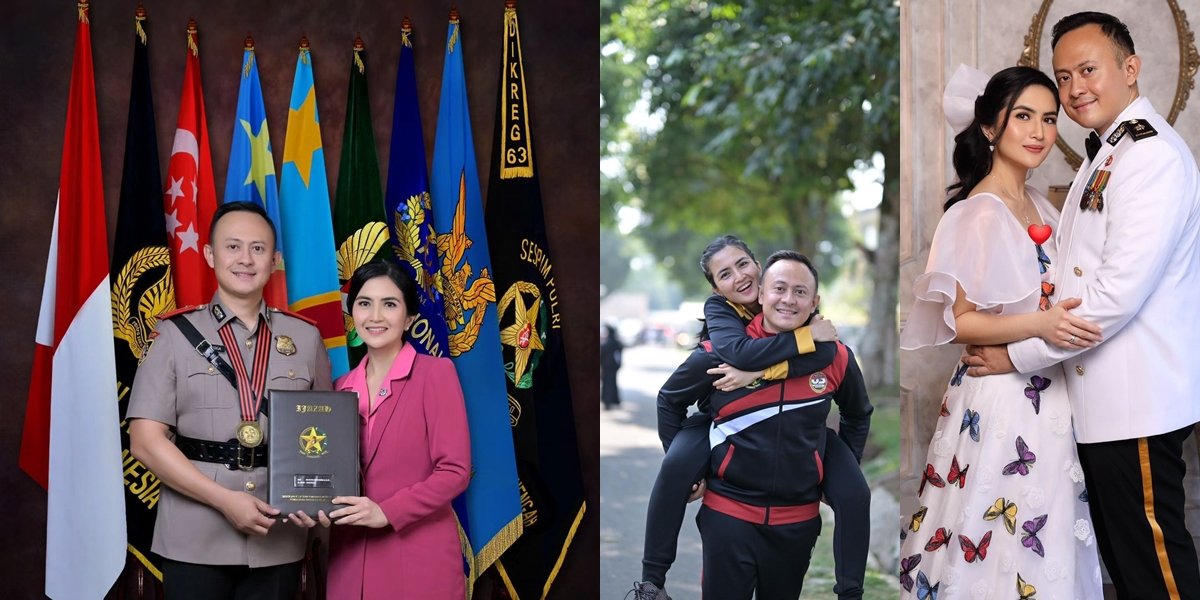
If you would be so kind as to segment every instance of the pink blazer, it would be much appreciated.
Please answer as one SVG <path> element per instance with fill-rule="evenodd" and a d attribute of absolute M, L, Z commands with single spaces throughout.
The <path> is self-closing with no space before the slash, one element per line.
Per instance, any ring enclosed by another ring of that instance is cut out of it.
<path fill-rule="evenodd" d="M 365 420 L 362 425 L 362 493 L 379 504 L 390 525 L 379 529 L 342 525 L 332 525 L 328 587 L 328 597 L 342 599 L 424 598 L 465 599 L 463 564 L 457 524 L 450 502 L 467 488 L 470 471 L 470 442 L 464 400 L 453 363 L 448 359 L 418 354 L 409 343 L 403 346 L 383 383 L 386 393 L 376 409 L 369 439 Z M 366 367 L 367 359 L 336 382 L 334 389 L 356 391 L 362 399 L 367 398 Z"/>

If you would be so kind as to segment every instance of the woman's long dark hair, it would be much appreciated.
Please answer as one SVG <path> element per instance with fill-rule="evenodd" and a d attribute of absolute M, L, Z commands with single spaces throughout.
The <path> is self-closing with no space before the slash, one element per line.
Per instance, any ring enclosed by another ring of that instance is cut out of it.
<path fill-rule="evenodd" d="M 983 131 L 983 127 L 995 127 L 999 118 L 1004 114 L 1004 121 L 996 131 L 993 139 L 1000 140 L 1008 124 L 1008 117 L 1017 99 L 1028 86 L 1041 85 L 1049 90 L 1054 98 L 1057 110 L 1059 106 L 1058 91 L 1053 80 L 1043 72 L 1029 67 L 1015 66 L 997 72 L 988 82 L 983 94 L 975 100 L 974 120 L 961 132 L 955 136 L 955 147 L 953 153 L 953 164 L 958 180 L 946 189 L 951 195 L 944 205 L 944 210 L 948 210 L 955 203 L 966 198 L 974 187 L 989 174 L 992 166 L 992 152 L 989 148 L 990 143 Z"/>

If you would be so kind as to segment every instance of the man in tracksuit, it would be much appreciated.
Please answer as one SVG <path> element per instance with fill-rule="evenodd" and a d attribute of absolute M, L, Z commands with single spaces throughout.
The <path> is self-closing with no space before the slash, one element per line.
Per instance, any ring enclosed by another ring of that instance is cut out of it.
<path fill-rule="evenodd" d="M 703 540 L 703 595 L 708 600 L 749 600 L 756 591 L 758 600 L 799 599 L 811 553 L 822 524 L 818 514 L 827 418 L 831 399 L 840 405 L 840 434 L 857 457 L 862 454 L 869 428 L 872 409 L 860 371 L 849 349 L 839 343 L 833 363 L 816 372 L 756 387 L 713 393 L 709 410 L 713 423 L 710 433 L 711 458 L 707 489 L 697 520 Z M 763 337 L 791 331 L 806 323 L 819 305 L 817 274 L 808 258 L 794 251 L 777 251 L 766 260 L 760 288 L 762 311 L 746 329 L 751 336 Z"/>

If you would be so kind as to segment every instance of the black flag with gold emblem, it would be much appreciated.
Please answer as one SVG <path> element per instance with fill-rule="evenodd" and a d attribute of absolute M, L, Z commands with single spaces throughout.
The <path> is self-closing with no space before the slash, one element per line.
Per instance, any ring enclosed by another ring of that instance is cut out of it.
<path fill-rule="evenodd" d="M 145 10 L 139 6 L 135 19 L 134 58 L 123 172 L 112 264 L 112 319 L 115 342 L 119 405 L 121 417 L 128 550 L 156 577 L 161 580 L 161 572 L 150 552 L 152 533 L 161 483 L 149 469 L 129 453 L 128 423 L 124 419 L 137 367 L 150 346 L 158 315 L 175 309 L 162 190 L 148 59 L 148 43 Z"/>
<path fill-rule="evenodd" d="M 499 101 L 486 206 L 486 223 L 493 268 L 510 412 L 521 492 L 524 533 L 496 564 L 500 575 L 513 600 L 538 599 L 550 590 L 585 512 L 575 427 L 563 343 L 561 309 L 547 237 L 535 161 L 515 2 L 508 0 L 505 10 Z"/>

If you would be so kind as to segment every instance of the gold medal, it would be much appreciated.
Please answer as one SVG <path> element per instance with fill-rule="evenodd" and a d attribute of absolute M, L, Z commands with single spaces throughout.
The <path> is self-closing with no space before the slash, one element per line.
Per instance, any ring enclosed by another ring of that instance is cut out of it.
<path fill-rule="evenodd" d="M 293 340 L 288 336 L 284 335 L 276 336 L 276 350 L 281 354 L 285 356 L 290 356 L 296 353 L 297 350 Z"/>
<path fill-rule="evenodd" d="M 252 448 L 259 446 L 263 442 L 263 437 L 261 427 L 257 421 L 240 421 L 236 431 L 236 436 L 240 444 L 245 447 Z"/>

